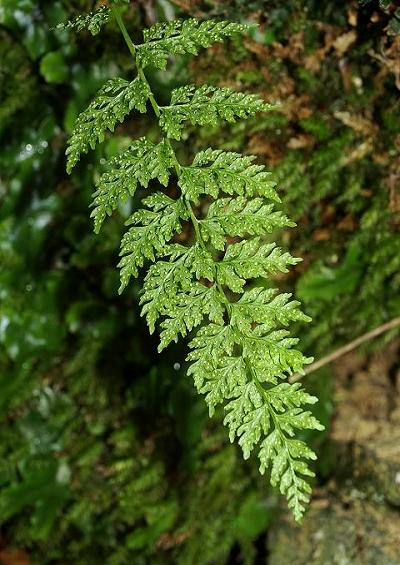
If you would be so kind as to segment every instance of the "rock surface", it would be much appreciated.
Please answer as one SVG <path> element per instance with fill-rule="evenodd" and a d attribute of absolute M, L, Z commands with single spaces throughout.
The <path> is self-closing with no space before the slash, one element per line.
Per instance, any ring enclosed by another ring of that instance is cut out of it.
<path fill-rule="evenodd" d="M 399 341 L 366 360 L 356 353 L 341 361 L 335 369 L 336 399 L 336 412 L 333 420 L 331 436 L 336 458 L 333 473 L 326 487 L 316 491 L 309 510 L 301 526 L 297 526 L 285 515 L 270 534 L 268 542 L 269 556 L 267 565 L 400 565 L 400 404 Z"/>
<path fill-rule="evenodd" d="M 295 526 L 290 522 L 281 522 L 269 539 L 270 554 L 268 564 L 276 565 L 400 565 L 400 514 L 378 502 L 363 500 L 362 492 L 353 490 L 339 496 L 332 494 L 313 502 L 309 511 L 301 526 Z"/>

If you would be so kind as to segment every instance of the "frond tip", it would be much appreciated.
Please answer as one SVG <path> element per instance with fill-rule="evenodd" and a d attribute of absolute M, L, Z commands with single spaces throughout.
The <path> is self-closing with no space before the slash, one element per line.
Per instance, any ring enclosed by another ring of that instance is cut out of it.
<path fill-rule="evenodd" d="M 285 379 L 285 372 L 292 372 L 310 360 L 303 357 L 301 353 L 290 348 L 294 340 L 281 339 L 277 336 L 274 344 L 273 332 L 265 335 L 259 332 L 254 336 L 249 336 L 250 330 L 242 331 L 234 322 L 230 325 L 210 324 L 200 330 L 190 344 L 192 350 L 187 359 L 193 363 L 188 372 L 193 375 L 198 391 L 204 395 L 212 416 L 217 404 L 225 404 L 226 415 L 223 423 L 228 426 L 231 443 L 237 437 L 245 459 L 249 458 L 252 451 L 259 444 L 260 471 L 262 475 L 271 465 L 271 485 L 279 487 L 282 494 L 287 495 L 289 507 L 293 510 L 296 521 L 301 520 L 311 489 L 302 476 L 314 477 L 305 460 L 317 458 L 304 442 L 294 438 L 295 430 L 313 429 L 320 430 L 324 429 L 311 413 L 303 410 L 303 405 L 316 403 L 317 399 L 301 389 L 300 384 L 292 385 L 286 382 L 277 384 L 277 376 Z M 262 379 L 270 382 L 270 388 L 265 388 L 261 383 Z M 237 354 L 237 347 L 242 347 L 242 356 Z"/>

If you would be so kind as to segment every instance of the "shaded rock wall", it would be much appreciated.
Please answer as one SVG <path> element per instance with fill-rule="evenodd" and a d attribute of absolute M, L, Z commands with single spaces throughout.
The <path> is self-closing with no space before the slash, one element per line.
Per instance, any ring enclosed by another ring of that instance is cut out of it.
<path fill-rule="evenodd" d="M 399 354 L 399 342 L 394 342 L 383 351 L 375 354 L 366 361 L 362 356 L 355 354 L 341 361 L 335 369 L 337 407 L 332 427 L 333 477 L 326 486 L 316 491 L 309 511 L 301 526 L 295 526 L 286 515 L 269 535 L 269 565 L 348 565 L 400 565 L 400 374 L 398 370 Z"/>

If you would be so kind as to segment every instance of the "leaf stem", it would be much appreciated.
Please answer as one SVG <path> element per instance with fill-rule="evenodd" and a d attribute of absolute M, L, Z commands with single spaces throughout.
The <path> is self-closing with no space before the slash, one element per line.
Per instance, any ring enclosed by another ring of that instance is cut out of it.
<path fill-rule="evenodd" d="M 112 12 L 124 38 L 132 57 L 136 60 L 136 48 L 130 37 L 122 18 L 119 8 L 115 4 L 111 6 Z"/>
<path fill-rule="evenodd" d="M 146 76 L 141 66 L 137 56 L 137 50 L 131 39 L 121 16 L 119 9 L 113 5 L 112 9 L 114 16 L 122 33 L 133 58 L 134 59 L 138 75 L 142 81 L 147 86 L 149 93 L 149 99 L 154 112 L 157 118 L 159 118 L 161 114 L 160 107 L 157 102 L 152 91 Z M 182 169 L 171 143 L 167 137 L 167 143 L 171 151 L 171 153 L 174 163 L 174 167 L 177 175 L 179 178 Z"/>
<path fill-rule="evenodd" d="M 149 99 L 156 117 L 159 118 L 161 113 L 160 108 L 155 99 L 147 79 L 136 57 L 135 59 L 138 72 L 138 74 L 144 84 L 148 87 L 149 95 Z"/>
<path fill-rule="evenodd" d="M 192 207 L 188 198 L 185 198 L 185 203 L 188 211 L 190 215 L 197 239 L 201 247 L 207 252 L 208 252 L 207 246 L 202 237 L 199 226 L 199 221 L 195 215 Z M 228 317 L 230 323 L 231 320 L 231 305 L 222 286 L 219 282 L 216 276 L 216 287 L 221 296 L 221 299 L 224 304 Z"/>
<path fill-rule="evenodd" d="M 273 419 L 277 429 L 281 432 L 278 422 L 276 422 L 276 416 L 272 407 L 269 402 L 266 391 L 253 369 L 247 358 L 243 356 L 247 369 L 257 388 L 270 408 L 270 410 L 273 414 Z M 199 242 L 200 246 L 208 252 L 207 247 L 201 235 L 199 227 L 199 220 L 196 218 L 189 200 L 185 198 L 185 202 L 194 227 L 197 239 Z M 221 299 L 225 307 L 229 322 L 231 325 L 231 304 L 227 297 L 222 285 L 221 285 L 216 276 L 216 287 L 221 297 Z M 234 331 L 238 331 L 235 328 Z"/>
<path fill-rule="evenodd" d="M 160 109 L 151 91 L 150 86 L 144 73 L 138 61 L 137 56 L 137 52 L 135 44 L 132 41 L 125 25 L 121 16 L 120 10 L 117 6 L 113 5 L 111 9 L 117 23 L 121 31 L 130 52 L 135 62 L 138 74 L 144 84 L 148 87 L 149 93 L 149 99 L 157 118 L 160 116 Z"/>

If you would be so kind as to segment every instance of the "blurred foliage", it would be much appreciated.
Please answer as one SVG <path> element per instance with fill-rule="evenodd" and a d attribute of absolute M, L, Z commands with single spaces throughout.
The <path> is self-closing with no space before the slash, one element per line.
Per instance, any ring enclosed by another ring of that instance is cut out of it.
<path fill-rule="evenodd" d="M 275 495 L 258 476 L 255 461 L 246 462 L 208 420 L 202 400 L 197 398 L 181 367 L 184 356 L 178 347 L 159 355 L 138 313 L 138 286 L 133 285 L 121 298 L 118 294 L 117 250 L 124 220 L 134 202 L 119 210 L 98 237 L 93 234 L 88 212 L 94 182 L 104 162 L 145 130 L 140 118 L 132 117 L 117 139 L 107 141 L 85 159 L 70 179 L 65 174 L 64 149 L 75 118 L 98 88 L 118 72 L 128 76 L 130 58 L 111 22 L 100 37 L 54 30 L 58 23 L 94 9 L 88 0 L 64 1 L 3 0 L 0 7 L 0 251 L 3 267 L 0 274 L 0 411 L 3 419 L 0 434 L 0 518 L 1 522 L 0 555 L 8 548 L 24 550 L 27 563 L 197 563 L 254 562 L 260 539 L 277 511 Z M 285 211 L 298 222 L 298 228 L 285 235 L 283 243 L 304 260 L 292 278 L 281 280 L 282 288 L 296 290 L 314 321 L 301 335 L 307 353 L 318 355 L 399 314 L 400 250 L 400 198 L 399 191 L 400 137 L 398 56 L 400 42 L 396 27 L 399 15 L 394 2 L 371 1 L 323 3 L 314 0 L 205 2 L 161 0 L 130 5 L 128 16 L 133 32 L 155 21 L 182 16 L 216 16 L 258 21 L 262 26 L 252 39 L 211 48 L 194 63 L 176 62 L 162 78 L 155 72 L 151 82 L 161 98 L 188 77 L 199 82 L 208 81 L 262 93 L 267 101 L 280 101 L 279 111 L 253 121 L 251 127 L 231 126 L 218 133 L 218 146 L 256 153 L 278 176 Z M 317 417 L 327 424 L 332 409 L 328 375 L 310 380 L 309 389 L 320 398 Z M 204 129 L 200 136 L 189 135 L 186 153 L 213 143 L 214 130 Z M 318 438 L 320 455 L 319 477 L 325 480 L 334 465 L 324 458 L 324 438 Z"/>

